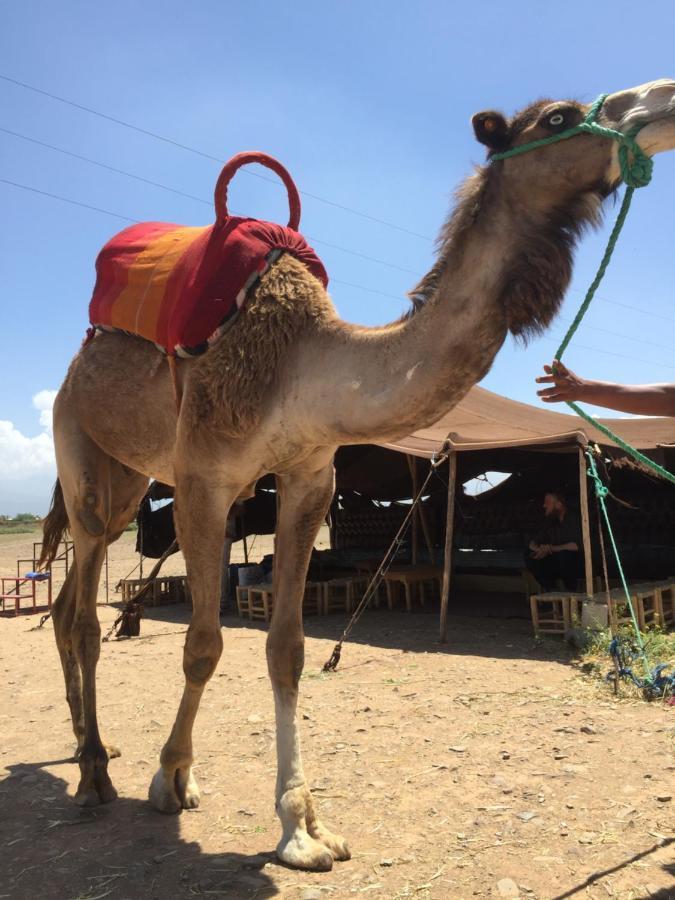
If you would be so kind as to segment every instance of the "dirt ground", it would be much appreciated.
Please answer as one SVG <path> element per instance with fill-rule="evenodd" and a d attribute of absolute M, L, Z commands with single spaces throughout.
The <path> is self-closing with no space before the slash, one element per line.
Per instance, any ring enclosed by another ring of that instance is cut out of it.
<path fill-rule="evenodd" d="M 675 707 L 620 700 L 578 673 L 562 641 L 534 642 L 523 600 L 493 598 L 491 605 L 458 597 L 452 601 L 449 645 L 437 644 L 437 612 L 369 611 L 357 627 L 336 675 L 319 674 L 345 622 L 342 615 L 307 619 L 306 669 L 301 684 L 300 713 L 305 767 L 323 821 L 349 838 L 354 858 L 323 874 L 297 872 L 279 865 L 273 854 L 279 831 L 273 808 L 275 765 L 273 705 L 264 662 L 265 626 L 223 616 L 225 653 L 203 700 L 195 729 L 196 773 L 202 789 L 202 807 L 175 817 L 162 816 L 148 807 L 147 789 L 176 710 L 182 686 L 181 651 L 189 611 L 183 607 L 149 609 L 140 638 L 103 644 L 98 673 L 99 720 L 104 739 L 120 746 L 123 755 L 109 765 L 120 799 L 106 806 L 84 811 L 71 803 L 80 771 L 72 760 L 73 740 L 51 623 L 36 631 L 34 617 L 0 619 L 0 668 L 4 701 L 0 709 L 0 897 L 77 900 L 204 897 L 313 899 L 357 896 L 454 900 L 477 897 L 568 898 L 675 898 Z M 31 535 L 0 542 L 0 572 L 10 575 Z M 111 566 L 111 583 L 133 565 L 132 535 L 125 535 Z M 118 610 L 100 606 L 101 626 L 108 628 Z"/>

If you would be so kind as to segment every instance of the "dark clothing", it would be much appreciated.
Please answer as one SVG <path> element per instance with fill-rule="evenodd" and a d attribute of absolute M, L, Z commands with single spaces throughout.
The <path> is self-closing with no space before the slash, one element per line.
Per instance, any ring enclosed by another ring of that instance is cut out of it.
<path fill-rule="evenodd" d="M 581 527 L 578 515 L 573 511 L 568 509 L 562 522 L 555 516 L 547 516 L 542 523 L 542 527 L 533 539 L 536 544 L 560 545 L 570 543 L 575 543 L 579 549 L 583 546 Z"/>
<path fill-rule="evenodd" d="M 530 555 L 531 551 L 528 551 L 525 561 L 526 566 L 541 586 L 544 591 L 553 591 L 557 589 L 557 580 L 562 579 L 565 590 L 576 591 L 577 580 L 581 574 L 581 553 L 574 551 L 559 551 L 541 559 L 535 559 Z"/>
<path fill-rule="evenodd" d="M 567 510 L 562 522 L 556 516 L 546 516 L 540 530 L 533 539 L 535 544 L 558 546 L 574 542 L 578 548 L 575 552 L 570 550 L 558 551 L 542 559 L 534 559 L 529 548 L 526 552 L 525 564 L 545 591 L 556 591 L 556 580 L 561 579 L 566 590 L 575 591 L 577 579 L 582 575 L 583 559 L 581 551 L 583 544 L 580 520 L 575 511 Z"/>

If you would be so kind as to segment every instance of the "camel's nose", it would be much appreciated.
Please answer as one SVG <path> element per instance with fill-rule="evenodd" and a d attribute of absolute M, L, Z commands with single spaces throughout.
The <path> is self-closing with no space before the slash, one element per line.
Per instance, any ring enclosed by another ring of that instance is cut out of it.
<path fill-rule="evenodd" d="M 675 115 L 675 81 L 668 79 L 661 79 L 612 94 L 607 97 L 603 106 L 604 115 L 615 127 L 624 132 Z"/>

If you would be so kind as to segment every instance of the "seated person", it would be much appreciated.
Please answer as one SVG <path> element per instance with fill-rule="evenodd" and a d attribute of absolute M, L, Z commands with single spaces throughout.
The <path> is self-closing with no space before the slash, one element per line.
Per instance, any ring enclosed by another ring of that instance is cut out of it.
<path fill-rule="evenodd" d="M 529 544 L 529 550 L 526 554 L 525 564 L 545 591 L 555 591 L 557 579 L 561 579 L 566 590 L 575 591 L 577 579 L 582 572 L 582 556 L 580 549 L 582 542 L 579 518 L 569 510 L 564 495 L 559 492 L 546 492 L 543 504 L 545 519 L 541 529 Z"/>

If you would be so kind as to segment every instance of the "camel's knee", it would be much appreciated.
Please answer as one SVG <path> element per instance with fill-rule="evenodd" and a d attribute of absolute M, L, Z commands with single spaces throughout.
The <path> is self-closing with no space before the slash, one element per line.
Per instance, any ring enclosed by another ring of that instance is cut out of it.
<path fill-rule="evenodd" d="M 101 537 L 105 534 L 109 513 L 109 497 L 92 477 L 85 473 L 79 480 L 74 501 L 76 518 L 89 535 L 93 537 Z"/>
<path fill-rule="evenodd" d="M 212 676 L 222 653 L 223 642 L 220 630 L 195 629 L 193 632 L 189 629 L 184 650 L 183 663 L 183 668 L 186 680 L 190 684 L 196 686 L 202 686 L 208 682 Z"/>
<path fill-rule="evenodd" d="M 269 675 L 273 683 L 281 688 L 296 690 L 304 667 L 304 640 L 300 638 L 290 643 L 286 643 L 270 634 L 267 641 L 266 651 Z"/>
<path fill-rule="evenodd" d="M 93 617 L 76 616 L 73 622 L 71 633 L 72 646 L 79 663 L 83 666 L 89 663 L 97 663 L 100 653 L 101 629 L 97 618 Z"/>

